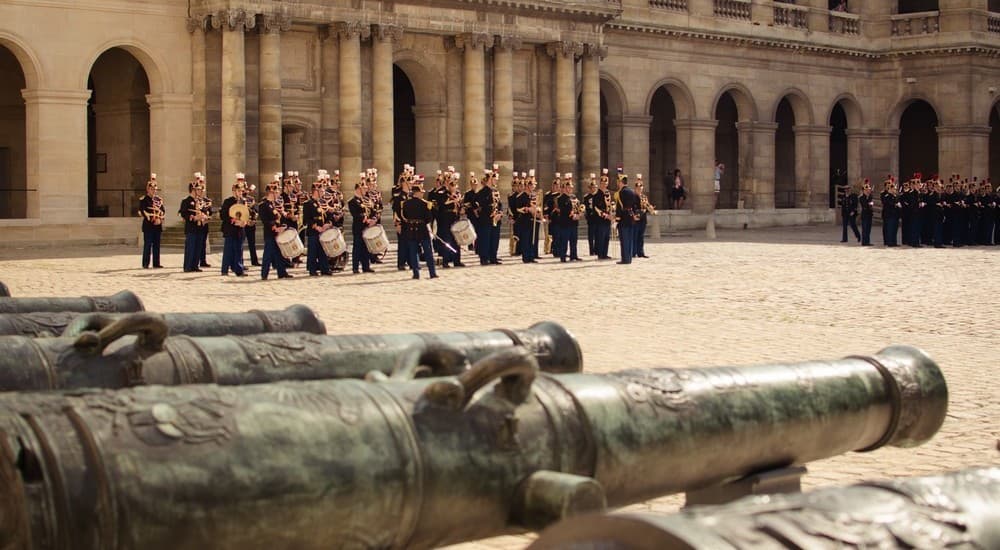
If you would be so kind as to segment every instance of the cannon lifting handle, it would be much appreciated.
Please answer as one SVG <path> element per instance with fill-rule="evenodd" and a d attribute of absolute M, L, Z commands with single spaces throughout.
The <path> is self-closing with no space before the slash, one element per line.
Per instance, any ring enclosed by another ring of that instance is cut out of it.
<path fill-rule="evenodd" d="M 148 313 L 135 313 L 121 318 L 105 326 L 96 332 L 90 331 L 80 334 L 74 342 L 74 348 L 82 352 L 96 354 L 101 353 L 109 344 L 126 335 L 137 335 L 136 345 L 146 351 L 153 352 L 162 350 L 164 342 L 169 332 L 169 327 L 160 315 Z"/>
<path fill-rule="evenodd" d="M 423 398 L 429 403 L 456 411 L 463 411 L 477 391 L 499 378 L 501 382 L 497 385 L 495 390 L 498 395 L 515 404 L 523 403 L 531 393 L 531 387 L 539 369 L 537 361 L 529 351 L 523 348 L 511 348 L 496 352 L 477 362 L 472 367 L 455 378 L 434 382 L 423 391 Z"/>

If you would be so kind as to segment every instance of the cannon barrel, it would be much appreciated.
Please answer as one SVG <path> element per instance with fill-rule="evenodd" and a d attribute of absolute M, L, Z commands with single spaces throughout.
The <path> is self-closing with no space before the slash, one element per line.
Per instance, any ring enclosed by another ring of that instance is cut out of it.
<path fill-rule="evenodd" d="M 0 282 L 0 297 L 9 297 L 10 293 L 8 287 L 2 282 Z"/>
<path fill-rule="evenodd" d="M 144 311 L 144 307 L 140 299 L 130 291 L 122 291 L 110 296 L 58 297 L 0 297 L 0 313 L 60 312 L 118 312 L 123 313 Z"/>
<path fill-rule="evenodd" d="M 252 310 L 245 313 L 169 313 L 161 314 L 171 335 L 208 336 L 221 336 L 231 334 L 243 335 L 273 332 L 306 332 L 323 335 L 327 330 L 312 310 L 302 305 L 294 305 L 284 310 L 272 311 Z M 35 312 L 30 313 L 0 314 L 0 335 L 17 335 L 34 337 L 77 336 L 86 331 L 99 330 L 130 315 L 119 313 Z"/>
<path fill-rule="evenodd" d="M 98 332 L 86 331 L 75 337 L 37 339 L 21 336 L 0 336 L 0 391 L 88 388 L 118 388 L 146 384 L 175 385 L 205 383 L 237 385 L 278 381 L 338 378 L 362 378 L 374 372 L 384 376 L 417 377 L 428 371 L 433 375 L 457 374 L 467 368 L 468 364 L 498 349 L 521 345 L 533 352 L 545 372 L 577 372 L 582 369 L 582 353 L 576 339 L 563 326 L 545 321 L 523 330 L 384 335 L 326 335 L 299 332 L 207 337 L 169 336 L 171 321 L 154 314 L 137 312 L 103 325 Z M 242 314 L 249 324 L 261 323 L 259 314 Z M 315 319 L 304 306 L 293 315 Z"/>
<path fill-rule="evenodd" d="M 769 467 L 794 464 L 883 445 L 912 446 L 931 438 L 944 420 L 948 391 L 938 366 L 917 348 L 891 347 L 874 356 L 834 361 L 733 368 L 632 370 L 609 374 L 538 374 L 535 358 L 523 347 L 497 351 L 458 376 L 372 383 L 360 380 L 299 381 L 231 387 L 212 385 L 1 394 L 0 408 L 0 548 L 144 549 L 203 548 L 228 549 L 426 548 L 540 527 L 572 514 L 709 485 Z"/>
<path fill-rule="evenodd" d="M 694 507 L 674 515 L 634 514 L 585 515 L 561 522 L 543 531 L 528 550 L 564 550 L 588 548 L 631 550 L 773 550 L 799 548 L 1000 548 L 1000 467 L 969 469 L 943 475 L 864 483 L 842 488 L 827 488 L 799 494 L 748 497 L 726 505 Z"/>

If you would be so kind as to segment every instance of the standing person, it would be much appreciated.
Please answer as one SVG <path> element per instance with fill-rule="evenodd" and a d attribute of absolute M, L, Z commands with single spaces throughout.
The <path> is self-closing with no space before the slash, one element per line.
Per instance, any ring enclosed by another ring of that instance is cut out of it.
<path fill-rule="evenodd" d="M 593 202 L 595 217 L 595 252 L 599 260 L 610 260 L 609 249 L 611 231 L 611 225 L 614 220 L 612 209 L 614 204 L 609 187 L 608 168 L 603 168 L 598 190 L 594 197 Z"/>
<path fill-rule="evenodd" d="M 425 257 L 431 279 L 437 278 L 433 254 L 430 253 L 431 247 L 429 225 L 433 219 L 433 203 L 424 200 L 424 192 L 421 184 L 417 184 L 412 187 L 413 196 L 403 203 L 402 212 L 403 233 L 408 252 L 409 261 L 413 274 L 412 279 L 420 279 L 419 250 L 426 251 Z"/>
<path fill-rule="evenodd" d="M 261 280 L 267 280 L 272 265 L 278 273 L 278 278 L 292 278 L 292 275 L 287 273 L 285 262 L 279 251 L 276 240 L 276 236 L 287 227 L 282 224 L 283 216 L 281 209 L 275 202 L 280 196 L 279 183 L 273 182 L 267 186 L 266 197 L 260 204 L 258 208 L 264 241 L 264 246 L 261 261 Z"/>
<path fill-rule="evenodd" d="M 569 244 L 568 233 L 569 235 L 570 216 L 572 209 L 570 198 L 565 189 L 567 182 L 563 181 L 553 185 L 553 189 L 557 191 L 551 198 L 551 206 L 549 210 L 550 227 L 552 236 L 552 245 L 551 249 L 554 256 L 560 259 L 563 263 L 567 262 L 567 256 Z M 571 178 L 571 173 L 566 173 L 567 178 Z"/>
<path fill-rule="evenodd" d="M 321 244 L 320 239 L 321 234 L 333 227 L 332 222 L 326 218 L 331 209 L 328 203 L 332 198 L 332 193 L 327 197 L 327 201 L 323 201 L 324 185 L 322 181 L 318 181 L 312 184 L 310 198 L 303 204 L 302 213 L 303 224 L 306 229 L 307 245 L 307 258 L 306 265 L 309 276 L 332 275 L 328 258 Z"/>
<path fill-rule="evenodd" d="M 477 233 L 476 250 L 480 260 L 480 265 L 491 265 L 492 229 L 494 225 L 494 209 L 492 189 L 489 184 L 492 176 L 490 170 L 486 170 L 483 177 L 482 184 L 475 187 L 473 198 L 474 208 L 478 215 L 478 223 L 475 227 Z"/>
<path fill-rule="evenodd" d="M 232 195 L 224 200 L 220 208 L 221 228 L 223 236 L 223 250 L 221 270 L 222 276 L 227 276 L 230 269 L 239 277 L 246 276 L 242 260 L 242 245 L 244 237 L 244 230 L 247 220 L 235 212 L 233 207 L 242 203 L 245 177 L 242 173 L 236 173 L 236 182 L 232 187 Z"/>
<path fill-rule="evenodd" d="M 673 175 L 673 185 L 671 191 L 672 208 L 675 210 L 683 209 L 686 198 L 686 191 L 680 169 L 675 169 Z"/>
<path fill-rule="evenodd" d="M 182 200 L 178 213 L 185 221 L 185 242 L 183 268 L 183 272 L 201 272 L 199 261 L 201 254 L 202 237 L 199 223 L 204 220 L 204 214 L 198 206 L 197 191 L 198 187 L 197 178 L 201 174 L 196 172 L 196 179 L 189 184 L 189 196 Z"/>
<path fill-rule="evenodd" d="M 450 268 L 452 264 L 456 267 L 466 267 L 461 261 L 461 249 L 452 231 L 452 225 L 464 216 L 463 203 L 463 198 L 456 182 L 449 178 L 444 194 L 445 200 L 439 206 L 436 202 L 434 210 L 438 227 L 437 231 L 438 237 L 449 246 L 442 245 L 439 249 L 442 259 L 442 268 Z"/>
<path fill-rule="evenodd" d="M 410 176 L 405 168 L 392 191 L 391 202 L 391 208 L 393 215 L 394 226 L 397 238 L 397 270 L 402 271 L 406 269 L 406 253 L 405 248 L 400 243 L 402 242 L 401 209 L 404 202 L 410 197 L 411 183 Z"/>
<path fill-rule="evenodd" d="M 474 172 L 469 172 L 468 188 L 463 197 L 463 206 L 468 219 L 473 227 L 478 231 L 481 225 L 480 213 L 476 199 L 476 194 L 479 190 L 479 181 L 476 177 Z M 478 253 L 477 245 L 479 240 L 477 234 L 477 240 L 469 245 L 469 250 Z M 452 177 L 460 182 L 460 173 L 455 172 Z"/>
<path fill-rule="evenodd" d="M 503 263 L 498 257 L 502 221 L 504 216 L 503 205 L 500 193 L 497 188 L 499 175 L 499 166 L 494 165 L 494 169 L 487 183 L 487 188 L 490 193 L 490 214 L 488 227 L 489 231 L 488 250 L 488 262 L 493 265 L 499 265 Z"/>
<path fill-rule="evenodd" d="M 871 234 L 874 212 L 874 197 L 872 194 L 872 188 L 869 179 L 865 178 L 863 186 L 862 193 L 858 200 L 860 205 L 862 226 L 861 233 L 861 242 L 862 246 L 872 246 L 871 241 Z"/>
<path fill-rule="evenodd" d="M 628 185 L 628 179 L 625 174 L 619 177 L 619 189 L 617 193 L 616 205 L 621 255 L 621 260 L 616 263 L 626 265 L 631 264 L 634 251 L 635 238 L 634 233 L 639 217 L 638 213 L 639 201 L 637 195 Z"/>
<path fill-rule="evenodd" d="M 165 208 L 162 198 L 158 196 L 158 189 L 155 172 L 146 184 L 146 194 L 140 198 L 139 214 L 142 218 L 143 247 L 142 258 L 142 268 L 149 269 L 151 259 L 153 268 L 162 268 L 160 260 L 160 247 L 162 232 L 162 224 L 165 217 Z"/>
<path fill-rule="evenodd" d="M 894 183 L 891 178 L 884 181 L 884 190 L 880 196 L 882 205 L 883 223 L 883 242 L 886 247 L 893 247 L 898 246 L 897 242 L 897 238 L 900 204 L 897 197 Z"/>
<path fill-rule="evenodd" d="M 634 230 L 634 240 L 633 257 L 648 258 L 644 251 L 644 237 L 645 231 L 648 225 L 648 214 L 653 210 L 648 200 L 641 173 L 636 176 L 637 181 L 635 187 L 635 192 L 639 200 L 639 204 L 637 210 L 639 217 Z"/>
<path fill-rule="evenodd" d="M 199 253 L 199 266 L 202 268 L 208 268 L 213 267 L 207 261 L 208 239 L 210 229 L 209 224 L 212 213 L 212 202 L 211 198 L 207 197 L 207 190 L 204 178 L 202 178 L 199 183 L 196 196 L 199 202 L 199 207 L 203 214 L 203 219 L 199 226 L 200 240 L 201 238 Z"/>
<path fill-rule="evenodd" d="M 596 174 L 591 173 L 588 188 L 588 192 L 583 196 L 584 214 L 584 218 L 587 224 L 588 256 L 596 256 L 595 247 L 596 241 L 595 237 L 596 231 L 595 214 L 593 206 L 594 198 L 597 192 L 597 185 Z"/>
<path fill-rule="evenodd" d="M 713 209 L 717 206 L 718 198 L 721 192 L 721 180 L 725 171 L 725 165 L 716 158 L 714 171 L 713 180 L 715 203 Z"/>
<path fill-rule="evenodd" d="M 568 198 L 568 209 L 567 220 L 564 237 L 564 246 L 568 246 L 569 261 L 582 261 L 578 254 L 578 231 L 579 221 L 585 214 L 585 205 L 577 199 L 575 195 L 575 187 L 571 179 L 564 183 L 564 196 Z"/>
<path fill-rule="evenodd" d="M 511 256 L 516 257 L 521 256 L 521 243 L 514 227 L 517 217 L 517 213 L 515 203 L 523 192 L 523 182 L 527 174 L 523 172 L 519 173 L 514 171 L 511 192 L 508 196 L 507 203 L 507 213 L 511 226 L 511 236 L 509 242 L 509 252 Z"/>
<path fill-rule="evenodd" d="M 524 191 L 520 196 L 515 198 L 514 205 L 516 213 L 515 226 L 521 249 L 522 263 L 537 263 L 537 226 L 536 217 L 540 215 L 540 206 L 537 201 L 537 194 L 535 190 L 534 170 L 529 171 L 529 177 L 524 186 Z"/>
<path fill-rule="evenodd" d="M 258 254 L 256 247 L 256 227 L 258 216 L 257 207 L 256 186 L 252 184 L 245 188 L 243 198 L 243 202 L 247 207 L 249 211 L 249 218 L 244 229 L 246 242 L 252 266 L 260 266 Z"/>
<path fill-rule="evenodd" d="M 856 224 L 856 220 L 858 205 L 858 196 L 852 185 L 841 198 L 842 232 L 842 238 L 840 242 L 845 243 L 849 240 L 847 230 L 849 225 L 857 240 L 861 241 L 861 236 Z"/>
<path fill-rule="evenodd" d="M 365 188 L 364 183 L 360 182 L 355 185 L 354 196 L 347 204 L 352 217 L 352 249 L 351 256 L 353 273 L 359 273 L 359 267 L 366 273 L 373 273 L 374 269 L 370 268 L 370 256 L 363 239 L 363 233 L 366 228 L 376 225 L 377 219 L 370 217 L 372 213 L 367 205 L 364 195 Z"/>

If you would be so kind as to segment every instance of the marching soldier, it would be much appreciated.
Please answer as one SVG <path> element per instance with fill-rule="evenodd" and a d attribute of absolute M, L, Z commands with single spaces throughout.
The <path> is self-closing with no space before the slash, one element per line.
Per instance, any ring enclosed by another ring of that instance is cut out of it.
<path fill-rule="evenodd" d="M 634 234 L 639 218 L 638 210 L 639 201 L 635 191 L 628 186 L 628 178 L 623 173 L 619 178 L 619 189 L 616 195 L 616 205 L 621 253 L 621 259 L 618 264 L 630 265 L 634 252 L 635 238 Z"/>
<path fill-rule="evenodd" d="M 352 271 L 356 274 L 360 272 L 359 267 L 366 273 L 373 273 L 374 271 L 370 266 L 370 256 L 363 239 L 363 233 L 365 229 L 374 225 L 378 220 L 371 217 L 371 213 L 364 196 L 365 186 L 363 180 L 355 185 L 354 196 L 347 204 L 352 217 L 352 234 L 353 238 L 351 255 L 352 261 Z"/>
<path fill-rule="evenodd" d="M 595 213 L 593 205 L 594 200 L 598 187 L 595 173 L 591 173 L 588 187 L 588 191 L 583 197 L 583 202 L 585 209 L 585 220 L 587 224 L 588 252 L 589 256 L 596 256 L 596 232 Z"/>
<path fill-rule="evenodd" d="M 202 272 L 199 266 L 202 250 L 202 233 L 200 227 L 205 219 L 204 213 L 198 206 L 198 178 L 202 175 L 195 172 L 195 180 L 189 183 L 189 195 L 181 202 L 178 213 L 185 221 L 185 240 L 183 272 Z"/>
<path fill-rule="evenodd" d="M 244 229 L 245 237 L 252 266 L 260 266 L 260 263 L 256 246 L 256 227 L 258 216 L 256 196 L 256 187 L 252 184 L 245 188 L 243 196 L 243 202 L 247 207 L 249 211 L 249 218 Z"/>
<path fill-rule="evenodd" d="M 405 165 L 404 169 L 392 190 L 391 202 L 390 204 L 393 215 L 394 226 L 397 238 L 397 270 L 401 271 L 406 269 L 406 252 L 404 248 L 400 243 L 402 242 L 401 211 L 403 203 L 410 197 L 411 181 L 408 171 L 409 165 Z"/>
<path fill-rule="evenodd" d="M 884 181 L 884 190 L 880 196 L 882 205 L 883 225 L 883 242 L 886 247 L 893 247 L 898 246 L 897 239 L 899 216 L 901 205 L 899 201 L 893 179 L 890 177 Z"/>
<path fill-rule="evenodd" d="M 142 223 L 143 242 L 142 265 L 144 269 L 149 269 L 152 258 L 152 268 L 162 268 L 160 261 L 160 245 L 162 233 L 162 225 L 165 215 L 165 208 L 162 198 L 158 196 L 158 186 L 156 180 L 156 174 L 153 173 L 146 185 L 146 194 L 140 198 L 139 215 L 143 218 Z"/>
<path fill-rule="evenodd" d="M 497 257 L 497 250 L 499 243 L 499 224 L 503 214 L 499 194 L 496 190 L 493 171 L 485 170 L 483 184 L 476 191 L 474 197 L 476 209 L 479 215 L 480 224 L 477 228 L 477 245 L 476 249 L 479 256 L 481 265 L 495 265 L 500 263 Z"/>
<path fill-rule="evenodd" d="M 856 225 L 856 219 L 858 204 L 858 196 L 853 186 L 844 191 L 841 201 L 842 227 L 842 238 L 840 242 L 845 243 L 849 240 L 847 230 L 849 226 L 856 237 L 860 242 L 860 233 Z"/>
<path fill-rule="evenodd" d="M 261 280 L 267 280 L 272 265 L 277 272 L 279 279 L 286 278 L 292 278 L 291 274 L 287 273 L 285 262 L 279 251 L 275 237 L 287 228 L 283 223 L 283 214 L 277 202 L 280 196 L 279 183 L 273 182 L 267 185 L 266 197 L 259 205 L 259 218 L 262 225 L 262 230 L 264 241 L 264 246 L 261 261 Z"/>
<path fill-rule="evenodd" d="M 437 231 L 439 239 L 444 243 L 439 249 L 442 260 L 442 268 L 449 268 L 451 264 L 457 267 L 465 267 L 461 260 L 461 250 L 451 228 L 464 214 L 464 199 L 456 181 L 448 177 L 442 177 L 442 181 L 448 179 L 444 195 L 445 199 L 443 203 L 435 203 L 434 211 L 438 227 Z"/>
<path fill-rule="evenodd" d="M 560 194 L 562 173 L 555 173 L 554 178 L 548 191 L 544 193 L 542 201 L 542 218 L 545 222 L 546 230 L 546 234 L 544 244 L 544 253 L 548 254 L 552 253 L 555 258 L 556 254 L 553 250 L 554 236 L 553 234 L 554 230 L 552 222 L 552 212 L 557 196 Z"/>
<path fill-rule="evenodd" d="M 481 215 L 476 198 L 476 194 L 479 190 L 479 181 L 476 177 L 474 172 L 469 172 L 468 188 L 463 197 L 463 205 L 468 219 L 472 225 L 478 231 L 481 225 Z M 478 242 L 475 242 L 469 245 L 469 250 L 478 252 L 477 246 Z M 459 179 L 460 174 L 454 172 L 453 177 Z"/>
<path fill-rule="evenodd" d="M 537 263 L 537 220 L 541 215 L 540 208 L 535 190 L 534 170 L 532 169 L 524 186 L 524 192 L 514 200 L 515 216 L 515 227 L 521 248 L 522 263 Z"/>
<path fill-rule="evenodd" d="M 431 252 L 429 224 L 433 221 L 433 203 L 424 200 L 424 192 L 422 187 L 419 183 L 412 187 L 413 196 L 403 203 L 402 212 L 403 234 L 408 256 L 414 279 L 420 279 L 419 251 L 424 250 L 430 278 L 437 278 L 433 256 Z"/>
<path fill-rule="evenodd" d="M 523 192 L 524 182 L 527 176 L 524 172 L 518 173 L 514 171 L 514 177 L 512 183 L 512 188 L 511 192 L 508 196 L 507 207 L 507 212 L 511 225 L 511 233 L 509 251 L 510 255 L 516 257 L 521 256 L 521 243 L 514 228 L 514 223 L 517 219 L 515 203 Z"/>
<path fill-rule="evenodd" d="M 245 270 L 242 259 L 242 245 L 244 237 L 244 228 L 248 220 L 237 213 L 233 211 L 233 207 L 242 203 L 245 180 L 244 174 L 236 173 L 236 181 L 232 187 L 233 195 L 225 199 L 220 208 L 220 217 L 222 221 L 223 247 L 221 274 L 226 277 L 230 269 L 239 277 L 246 276 Z"/>
<path fill-rule="evenodd" d="M 862 193 L 858 200 L 860 205 L 862 226 L 861 233 L 861 242 L 862 246 L 872 246 L 870 241 L 874 210 L 874 198 L 872 195 L 872 187 L 869 180 L 866 178 L 863 185 Z"/>
<path fill-rule="evenodd" d="M 199 182 L 196 196 L 199 202 L 199 207 L 204 215 L 203 220 L 199 226 L 200 240 L 201 238 L 200 249 L 199 264 L 201 268 L 207 268 L 212 267 L 207 261 L 208 239 L 210 229 L 208 221 L 211 219 L 212 211 L 212 200 L 207 195 L 206 183 L 203 176 Z"/>
<path fill-rule="evenodd" d="M 633 250 L 633 257 L 648 258 L 644 251 L 644 236 L 648 223 L 648 214 L 653 211 L 652 205 L 649 203 L 641 173 L 636 175 L 635 192 L 639 200 L 639 205 L 637 210 L 639 217 L 634 230 L 635 244 Z"/>
<path fill-rule="evenodd" d="M 307 255 L 306 266 L 309 276 L 332 275 L 328 258 L 321 245 L 320 238 L 321 234 L 333 227 L 332 222 L 326 218 L 331 206 L 321 200 L 324 192 L 324 185 L 322 181 L 318 181 L 312 184 L 310 199 L 303 204 L 302 213 L 303 224 L 306 229 L 307 245 Z"/>
<path fill-rule="evenodd" d="M 609 251 L 611 232 L 611 226 L 614 221 L 614 217 L 612 209 L 614 204 L 609 187 L 608 169 L 603 167 L 598 190 L 593 199 L 595 231 L 595 252 L 599 260 L 610 260 Z"/>

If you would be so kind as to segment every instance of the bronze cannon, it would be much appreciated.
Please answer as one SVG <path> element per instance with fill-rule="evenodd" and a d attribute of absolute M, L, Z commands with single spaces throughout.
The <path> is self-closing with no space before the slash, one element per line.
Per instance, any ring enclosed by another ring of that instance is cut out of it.
<path fill-rule="evenodd" d="M 427 334 L 368 335 L 324 335 L 299 332 L 207 337 L 168 336 L 169 325 L 160 315 L 139 312 L 119 318 L 95 332 L 87 331 L 75 337 L 37 339 L 20 336 L 0 336 L 0 391 L 67 389 L 88 387 L 117 388 L 148 384 L 171 385 L 206 383 L 237 385 L 278 381 L 381 376 L 413 377 L 424 374 L 453 375 L 465 370 L 470 363 L 500 348 L 523 345 L 536 355 L 543 370 L 554 372 L 579 372 L 582 368 L 582 353 L 576 339 L 562 326 L 549 322 L 538 323 L 527 329 Z"/>
<path fill-rule="evenodd" d="M 110 296 L 58 297 L 40 297 L 36 298 L 28 297 L 0 297 L 0 313 L 58 312 L 118 312 L 123 313 L 144 311 L 144 307 L 140 299 L 130 291 L 122 291 Z"/>
<path fill-rule="evenodd" d="M 964 470 L 943 475 L 864 483 L 842 488 L 826 488 L 799 494 L 748 497 L 722 506 L 698 506 L 673 515 L 632 514 L 585 515 L 559 523 L 545 530 L 528 550 L 564 550 L 590 548 L 613 550 L 769 550 L 823 548 L 876 548 L 883 549 L 940 548 L 1000 549 L 1000 467 Z"/>
<path fill-rule="evenodd" d="M 523 347 L 497 351 L 458 376 L 375 382 L 356 380 L 297 381 L 241 386 L 205 385 L 1 394 L 0 406 L 0 548 L 161 550 L 179 548 L 241 549 L 427 548 L 541 527 L 574 514 L 628 504 L 671 493 L 715 485 L 752 472 L 883 446 L 915 446 L 934 436 L 946 416 L 947 388 L 940 369 L 917 348 L 890 347 L 871 357 L 747 367 L 630 370 L 609 374 L 539 374 L 535 358 Z"/>
<path fill-rule="evenodd" d="M 170 335 L 209 336 L 221 336 L 231 334 L 254 334 L 270 332 L 306 332 L 325 335 L 326 328 L 312 310 L 302 305 L 294 305 L 284 310 L 274 311 L 253 310 L 243 313 L 162 313 Z M 112 313 L 34 312 L 35 313 L 0 314 L 0 335 L 17 335 L 34 337 L 77 336 L 84 332 L 99 330 L 130 314 Z"/>
<path fill-rule="evenodd" d="M 2 282 L 0 282 L 0 297 L 9 297 L 10 293 L 8 287 Z"/>

